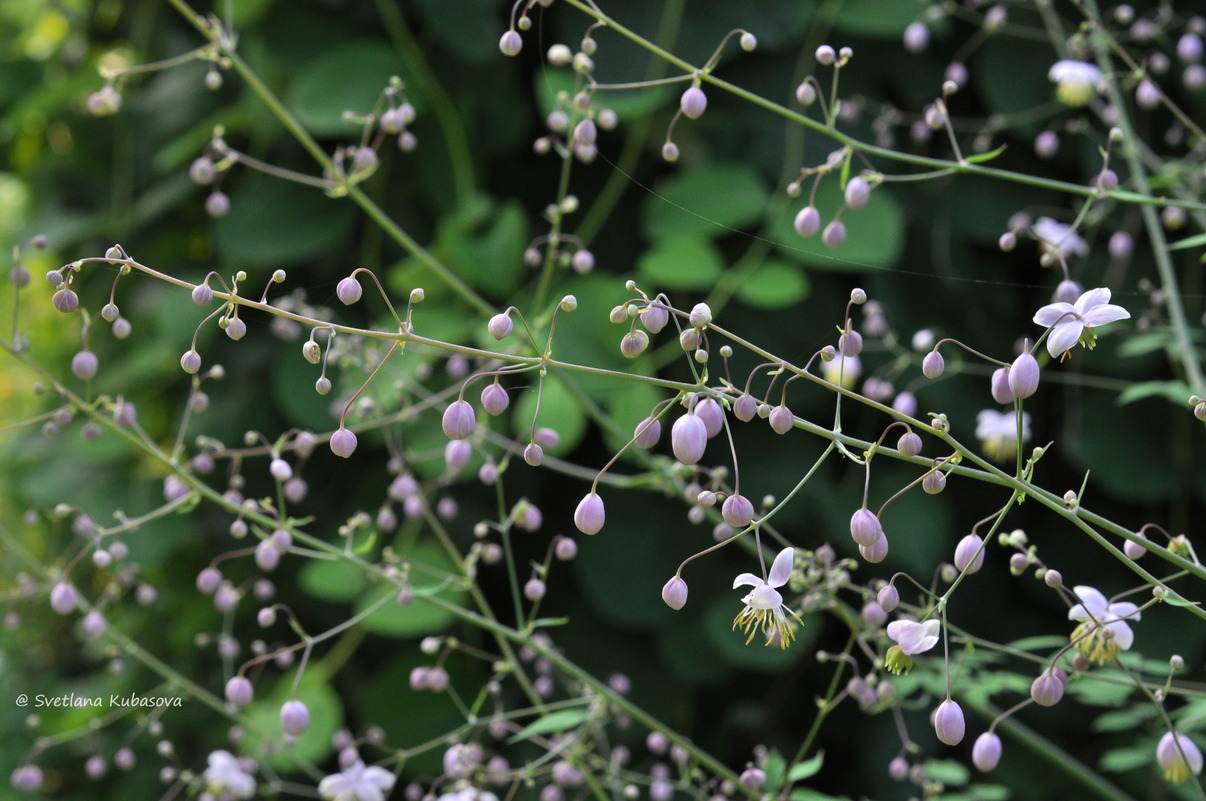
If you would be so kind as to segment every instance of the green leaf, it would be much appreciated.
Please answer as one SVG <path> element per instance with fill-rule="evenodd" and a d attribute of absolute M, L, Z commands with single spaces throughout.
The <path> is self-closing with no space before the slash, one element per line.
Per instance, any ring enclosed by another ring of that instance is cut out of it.
<path fill-rule="evenodd" d="M 688 236 L 717 237 L 755 224 L 760 220 L 766 207 L 768 196 L 763 179 L 754 168 L 741 164 L 717 163 L 703 166 L 678 174 L 659 182 L 643 205 L 643 229 L 646 236 L 653 239 Z"/>
<path fill-rule="evenodd" d="M 1133 747 L 1112 750 L 1104 754 L 1099 761 L 1101 769 L 1113 772 L 1126 772 L 1152 765 L 1152 758 L 1151 749 L 1144 749 Z"/>
<path fill-rule="evenodd" d="M 767 756 L 762 766 L 766 779 L 765 786 L 767 793 L 773 793 L 783 786 L 785 780 L 786 760 L 779 751 L 773 750 Z"/>
<path fill-rule="evenodd" d="M 1150 333 L 1136 333 L 1128 335 L 1118 348 L 1118 356 L 1123 357 L 1132 357 L 1142 355 L 1163 349 L 1168 342 L 1168 336 L 1162 332 L 1154 332 Z"/>
<path fill-rule="evenodd" d="M 1192 393 L 1188 385 L 1181 381 L 1169 380 L 1171 381 L 1147 381 L 1129 386 L 1118 395 L 1117 404 L 1121 406 L 1149 397 L 1162 397 L 1179 406 L 1186 404 Z"/>
<path fill-rule="evenodd" d="M 507 741 L 513 743 L 529 739 L 533 737 L 562 732 L 577 727 L 588 719 L 588 710 L 580 708 L 571 708 L 557 711 L 543 716 L 523 729 Z"/>
<path fill-rule="evenodd" d="M 929 760 L 925 762 L 926 777 L 948 786 L 958 786 L 967 783 L 970 777 L 969 769 L 963 763 L 953 760 Z"/>
<path fill-rule="evenodd" d="M 966 156 L 964 160 L 969 163 L 984 163 L 994 159 L 1006 150 L 1007 146 L 1005 143 L 989 152 Z"/>
<path fill-rule="evenodd" d="M 308 260 L 337 248 L 350 234 L 354 218 L 353 207 L 349 201 L 329 198 L 318 188 L 301 188 L 289 182 L 270 178 L 260 178 L 241 182 L 230 192 L 231 213 L 215 223 L 216 242 L 227 263 L 252 272 L 253 268 L 274 268 Z"/>
<path fill-rule="evenodd" d="M 359 130 L 360 124 L 343 119 L 345 110 L 361 115 L 370 113 L 392 76 L 402 76 L 403 66 L 400 58 L 392 48 L 378 40 L 340 42 L 302 62 L 285 95 L 286 104 L 304 126 L 318 136 L 349 135 Z"/>
<path fill-rule="evenodd" d="M 350 602 L 360 595 L 367 584 L 363 571 L 351 563 L 341 560 L 316 559 L 307 561 L 299 573 L 299 584 L 306 593 L 318 599 L 334 602 Z"/>
<path fill-rule="evenodd" d="M 824 758 L 824 750 L 817 752 L 813 757 L 795 764 L 788 773 L 788 779 L 793 782 L 800 781 L 811 777 L 819 772 L 823 764 Z"/>
<path fill-rule="evenodd" d="M 803 270 L 778 259 L 769 259 L 740 282 L 736 294 L 743 303 L 756 308 L 771 309 L 783 308 L 794 305 L 804 300 L 809 294 L 810 286 L 807 275 Z"/>
<path fill-rule="evenodd" d="M 872 38 L 891 39 L 900 37 L 907 26 L 922 17 L 927 4 L 914 0 L 894 0 L 886 3 L 881 0 L 846 0 L 841 6 L 841 11 L 834 24 L 835 28 L 847 34 Z"/>
<path fill-rule="evenodd" d="M 661 240 L 639 257 L 637 264 L 637 275 L 646 291 L 707 289 L 713 285 L 723 269 L 723 260 L 719 251 L 707 239 L 691 237 L 677 237 Z"/>
<path fill-rule="evenodd" d="M 415 596 L 411 602 L 404 605 L 394 600 L 399 592 L 393 584 L 376 585 L 365 592 L 357 606 L 357 614 L 385 597 L 390 598 L 361 623 L 368 631 L 385 636 L 404 638 L 424 636 L 447 628 L 454 620 L 452 613 L 423 600 L 424 595 L 434 595 L 451 604 L 460 605 L 464 603 L 467 593 L 457 585 L 449 582 L 440 573 L 455 575 L 458 569 L 442 549 L 433 543 L 422 542 L 400 555 L 410 565 L 409 580 Z"/>

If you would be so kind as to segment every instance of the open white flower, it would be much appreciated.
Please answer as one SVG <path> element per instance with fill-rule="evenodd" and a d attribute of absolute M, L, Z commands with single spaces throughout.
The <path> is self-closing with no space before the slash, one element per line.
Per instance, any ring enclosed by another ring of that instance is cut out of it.
<path fill-rule="evenodd" d="M 395 784 L 395 777 L 390 771 L 378 766 L 366 766 L 363 761 L 358 760 L 341 772 L 327 776 L 320 783 L 318 789 L 320 796 L 328 801 L 382 801 Z"/>
<path fill-rule="evenodd" d="M 976 437 L 982 442 L 985 453 L 995 461 L 1008 461 L 1016 457 L 1018 442 L 1018 428 L 1017 419 L 1013 411 L 1003 412 L 987 408 L 978 413 L 977 420 Z M 1030 437 L 1030 414 L 1022 412 L 1022 441 L 1027 441 Z"/>
<path fill-rule="evenodd" d="M 1083 256 L 1088 254 L 1089 249 L 1085 240 L 1076 233 L 1071 226 L 1048 217 L 1040 217 L 1031 227 L 1032 232 L 1039 242 L 1040 248 L 1044 254 L 1048 254 L 1059 262 L 1064 262 L 1070 255 Z"/>
<path fill-rule="evenodd" d="M 911 655 L 922 653 L 931 649 L 938 641 L 942 623 L 937 619 L 930 619 L 923 622 L 918 622 L 910 620 L 897 620 L 888 624 L 887 631 L 888 637 L 898 644 L 904 654 Z"/>
<path fill-rule="evenodd" d="M 1052 357 L 1061 357 L 1079 342 L 1091 350 L 1096 344 L 1095 327 L 1130 317 L 1129 312 L 1120 306 L 1109 303 L 1112 292 L 1107 288 L 1095 288 L 1084 293 L 1072 304 L 1065 302 L 1052 303 L 1039 309 L 1033 319 L 1036 324 L 1051 328 L 1047 341 L 1047 348 Z"/>
<path fill-rule="evenodd" d="M 256 793 L 256 780 L 246 768 L 243 762 L 225 750 L 217 750 L 208 755 L 208 765 L 203 775 L 206 789 L 210 794 L 218 798 L 249 799 Z"/>
<path fill-rule="evenodd" d="M 1081 621 L 1070 637 L 1084 656 L 1094 663 L 1114 661 L 1119 651 L 1129 650 L 1135 637 L 1127 622 L 1140 620 L 1139 608 L 1132 602 L 1110 603 L 1100 591 L 1092 587 L 1082 585 L 1073 588 L 1073 592 L 1080 602 L 1073 606 L 1068 613 L 1069 620 Z"/>
<path fill-rule="evenodd" d="M 1067 105 L 1077 107 L 1085 105 L 1094 93 L 1103 73 L 1096 65 L 1076 60 L 1061 60 L 1051 67 L 1048 74 L 1049 80 L 1057 84 L 1056 94 L 1059 100 Z"/>
<path fill-rule="evenodd" d="M 745 607 L 735 618 L 733 629 L 741 628 L 743 632 L 748 634 L 747 645 L 751 642 L 756 631 L 760 629 L 766 636 L 766 646 L 777 640 L 781 648 L 786 648 L 795 637 L 788 615 L 802 625 L 802 621 L 796 613 L 785 606 L 781 595 L 777 588 L 784 586 L 790 577 L 793 568 L 794 550 L 790 547 L 782 550 L 774 560 L 768 576 L 765 580 L 750 573 L 743 573 L 736 577 L 733 587 L 748 586 L 754 587 L 743 599 Z"/>

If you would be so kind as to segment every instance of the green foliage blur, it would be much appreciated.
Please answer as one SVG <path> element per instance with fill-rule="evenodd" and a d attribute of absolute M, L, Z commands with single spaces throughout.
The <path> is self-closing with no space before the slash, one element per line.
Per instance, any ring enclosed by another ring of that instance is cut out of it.
<path fill-rule="evenodd" d="M 689 380 L 683 352 L 669 339 L 630 363 L 606 314 L 629 295 L 624 281 L 667 293 L 680 309 L 706 299 L 720 325 L 773 352 L 802 361 L 833 338 L 852 286 L 882 303 L 902 339 L 926 328 L 999 356 L 1042 331 L 1029 320 L 1062 277 L 1040 266 L 1034 241 L 1003 253 L 996 243 L 1016 211 L 1071 220 L 1078 206 L 1069 196 L 1007 181 L 959 176 L 877 187 L 866 209 L 844 213 L 849 239 L 837 250 L 797 236 L 791 222 L 803 202 L 784 192 L 802 166 L 819 164 L 838 144 L 741 99 L 709 88 L 707 114 L 674 126 L 681 157 L 672 165 L 659 157 L 678 100 L 675 86 L 601 92 L 620 125 L 600 134 L 598 159 L 567 175 L 580 207 L 565 222 L 596 258 L 589 276 L 561 267 L 545 288 L 523 258 L 562 179 L 562 161 L 532 149 L 569 74 L 543 63 L 549 45 L 580 42 L 587 19 L 561 3 L 539 14 L 516 60 L 497 52 L 510 9 L 496 0 L 238 0 L 229 4 L 241 56 L 327 153 L 356 142 L 361 127 L 344 114 L 367 115 L 393 75 L 417 111 L 413 154 L 387 144 L 362 191 L 495 311 L 513 306 L 537 318 L 555 298 L 574 293 L 581 307 L 559 321 L 553 350 L 560 360 Z M 282 293 L 361 325 L 391 327 L 383 304 L 371 298 L 347 310 L 335 298 L 335 284 L 357 267 L 373 269 L 399 306 L 415 286 L 427 293 L 414 318 L 424 335 L 486 345 L 485 315 L 348 200 L 236 166 L 220 178 L 231 212 L 213 220 L 187 170 L 216 134 L 261 162 L 315 176 L 315 162 L 249 85 L 226 69 L 219 89 L 206 88 L 204 60 L 123 80 L 118 114 L 92 118 L 85 99 L 104 84 L 98 69 L 170 59 L 203 43 L 194 28 L 164 0 L 8 0 L 0 6 L 0 241 L 10 248 L 43 233 L 50 247 L 21 253 L 35 280 L 22 292 L 19 328 L 33 361 L 64 380 L 81 337 L 79 322 L 54 311 L 42 273 L 119 243 L 140 263 L 190 282 L 246 270 L 249 295 L 285 269 Z M 608 526 L 550 577 L 546 613 L 571 621 L 555 631 L 559 648 L 596 675 L 628 674 L 634 700 L 733 767 L 743 765 L 757 744 L 791 755 L 810 726 L 831 669 L 816 653 L 842 650 L 848 632 L 831 617 L 811 614 L 788 652 L 745 644 L 730 628 L 740 605 L 731 577 L 749 568 L 749 555 L 732 548 L 690 566 L 691 604 L 676 614 L 657 595 L 682 560 L 712 543 L 709 525 L 689 524 L 684 504 L 638 460 L 626 461 L 633 489 L 607 490 Z M 992 167 L 1084 185 L 1099 167 L 1100 132 L 1066 133 L 1053 160 L 1034 155 L 1034 136 L 1072 114 L 1054 100 L 1049 42 L 1006 34 L 1043 29 L 1033 11 L 1011 5 L 1009 29 L 983 38 L 971 11 L 940 20 L 924 53 L 906 53 L 900 36 L 927 6 L 908 0 L 603 1 L 603 11 L 687 61 L 700 65 L 734 26 L 758 35 L 755 53 L 726 48 L 716 77 L 789 107 L 820 43 L 854 48 L 839 92 L 851 109 L 837 126 L 855 139 L 918 155 L 950 157 L 944 134 L 918 142 L 909 134 L 953 59 L 966 57 L 971 82 L 946 101 L 964 133 L 994 120 L 984 151 L 1006 146 Z M 1081 490 L 1085 505 L 1133 528 L 1155 519 L 1175 534 L 1190 531 L 1206 497 L 1201 425 L 1162 389 L 1182 378 L 1162 355 L 1169 346 L 1136 207 L 1105 201 L 1084 226 L 1091 253 L 1073 267 L 1084 287 L 1110 286 L 1150 338 L 1104 334 L 1097 349 L 1044 372 L 1044 391 L 1029 403 L 1035 445 L 1056 443 L 1035 476 L 1044 487 Z M 0 556 L 0 586 L 60 561 L 76 535 L 52 510 L 64 503 L 107 523 L 157 507 L 167 467 L 141 459 L 112 435 L 85 442 L 76 423 L 49 438 L 40 429 L 58 400 L 38 395 L 36 371 L 8 358 L 0 371 L 0 524 L 23 548 Z M 405 689 L 421 637 L 454 627 L 451 617 L 417 606 L 379 613 L 312 665 L 315 722 L 302 758 L 322 760 L 337 725 L 380 725 L 398 741 L 421 743 L 458 723 L 447 698 Z M 127 540 L 155 601 L 123 604 L 111 624 L 198 685 L 220 692 L 219 616 L 194 587 L 195 574 L 228 545 L 229 515 L 205 507 L 149 521 Z M 330 432 L 361 374 L 337 371 L 335 395 L 317 396 L 295 332 L 249 313 L 247 338 L 234 343 L 208 324 L 196 340 L 206 364 L 227 369 L 189 431 L 236 447 L 251 430 L 271 440 L 292 428 Z M 552 534 L 573 533 L 572 513 L 593 475 L 662 396 L 648 385 L 561 374 L 547 385 L 539 420 L 562 435 L 550 455 L 585 468 L 577 473 L 530 469 L 515 459 L 506 477 L 507 504 L 526 497 L 543 511 L 544 530 L 518 542 L 520 566 L 542 558 Z M 96 318 L 87 341 L 102 365 L 90 391 L 131 399 L 148 434 L 166 444 L 175 438 L 190 383 L 177 364 L 204 315 L 183 290 L 137 275 L 118 283 L 117 301 L 134 332 L 122 341 Z M 23 621 L 0 632 L 0 778 L 22 763 L 29 713 L 9 702 L 17 693 L 147 693 L 159 680 L 126 654 L 87 646 L 70 620 L 10 589 L 0 606 Z M 424 479 L 444 471 L 438 416 L 428 411 L 417 421 L 365 435 L 351 463 L 320 449 L 306 464 L 308 529 L 327 539 L 357 510 L 377 511 L 391 479 L 387 461 L 400 444 Z M 1136 797 L 1160 797 L 1153 721 L 1109 717 L 1117 698 L 1083 697 L 1084 717 L 1031 708 L 1017 719 L 1090 766 L 1107 755 L 1106 779 Z M 942 496 L 908 495 L 889 507 L 890 567 L 927 579 L 977 521 L 1009 495 L 955 478 Z M 825 764 L 808 785 L 823 794 L 904 799 L 910 790 L 886 775 L 899 744 L 890 715 L 863 716 L 849 703 L 824 724 Z M 996 641 L 1065 636 L 1064 611 L 1035 579 L 1010 577 L 1002 551 L 989 551 L 989 565 L 950 611 L 955 624 L 986 627 Z M 90 782 L 80 768 L 90 754 L 113 755 L 123 722 L 46 753 L 49 798 L 98 800 L 160 797 L 153 736 L 134 739 L 139 768 Z M 846 523 L 861 501 L 863 470 L 831 460 L 775 522 L 798 546 L 857 557 Z M 337 624 L 381 592 L 337 564 L 288 558 L 273 578 L 313 629 Z M 991 776 L 967 775 L 969 743 L 946 758 L 955 798 L 1087 798 L 1068 774 L 1040 771 L 1020 740 L 1008 740 L 1002 766 Z M 899 383 L 971 441 L 977 411 L 993 405 L 981 366 L 933 383 L 887 354 L 864 353 L 865 373 Z M 754 424 L 737 430 L 742 484 L 752 498 L 787 493 L 825 444 Z M 1122 590 L 1131 577 L 1039 510 L 1022 506 L 1009 516 L 1073 582 Z M 674 75 L 673 68 L 604 27 L 594 31 L 596 78 L 617 83 Z M 1155 608 L 1138 631 L 1144 657 L 1159 663 L 1175 652 L 1196 667 L 1206 655 L 1201 638 L 1169 624 L 1176 610 Z M 196 770 L 225 741 L 223 717 L 194 702 L 174 743 L 179 762 Z M 477 457 L 448 493 L 461 507 L 450 533 L 468 548 L 476 521 L 498 515 L 499 499 L 476 483 Z M 398 405 L 401 382 L 448 368 L 445 355 L 416 348 L 392 363 L 371 397 L 385 413 Z M 421 520 L 405 520 L 388 542 L 418 562 L 447 569 Z M 984 681 L 967 711 L 977 731 L 1027 688 Z M 1174 252 L 1201 346 L 1201 248 Z M 117 271 L 92 265 L 78 279 L 82 305 L 95 319 Z M 887 419 L 853 403 L 844 409 L 843 430 L 874 440 Z M 901 465 L 876 465 L 871 494 L 879 504 L 916 474 Z M 792 387 L 794 413 L 823 422 L 832 415 L 833 397 Z M 517 436 L 531 424 L 535 398 L 516 391 L 503 430 Z M 1119 229 L 1139 242 L 1128 264 L 1110 260 L 1104 242 Z M 501 610 L 510 608 L 503 576 L 483 569 L 480 584 Z M 77 710 L 43 713 L 42 732 L 85 725 Z M 247 497 L 272 492 L 265 464 L 247 468 Z M 465 694 L 478 691 L 480 667 L 449 665 Z M 1206 94 L 1182 92 L 1175 98 L 1196 120 L 1206 118 Z M 0 280 L 0 325 L 8 337 L 15 288 Z M 833 179 L 816 198 L 824 220 L 842 201 Z M 901 681 L 904 717 L 920 731 L 928 724 Z M 280 670 L 276 698 L 252 711 L 271 720 L 292 676 Z M 1156 111 L 1142 122 L 1156 148 L 1170 118 Z M 978 675 L 1000 657 L 969 651 L 963 670 Z M 738 386 L 754 362 L 740 353 L 729 367 Z M 439 772 L 437 751 L 405 772 Z M 872 158 L 868 164 L 889 174 L 910 168 Z M 252 566 L 231 564 L 229 572 L 251 580 Z"/>

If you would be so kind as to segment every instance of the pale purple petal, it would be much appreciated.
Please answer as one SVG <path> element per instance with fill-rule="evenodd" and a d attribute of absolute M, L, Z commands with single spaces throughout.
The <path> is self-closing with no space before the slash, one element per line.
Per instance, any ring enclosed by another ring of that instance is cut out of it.
<path fill-rule="evenodd" d="M 1057 302 L 1045 306 L 1039 309 L 1032 320 L 1037 324 L 1045 327 L 1049 327 L 1064 319 L 1073 319 L 1070 315 L 1076 314 L 1077 310 L 1073 305 L 1065 302 Z"/>
<path fill-rule="evenodd" d="M 1052 357 L 1058 357 L 1068 350 L 1075 346 L 1084 330 L 1084 325 L 1078 320 L 1072 319 L 1055 326 L 1047 340 L 1047 348 Z"/>
<path fill-rule="evenodd" d="M 1073 588 L 1074 595 L 1082 602 L 1074 606 L 1069 612 L 1069 620 L 1082 620 L 1091 618 L 1100 621 L 1106 614 L 1108 610 L 1108 602 L 1104 595 L 1098 590 L 1089 586 L 1081 585 Z"/>
<path fill-rule="evenodd" d="M 1083 321 L 1086 326 L 1094 327 L 1123 319 L 1130 319 L 1130 313 L 1123 307 L 1111 304 L 1104 304 L 1096 306 L 1088 311 L 1083 316 Z"/>
<path fill-rule="evenodd" d="M 761 578 L 749 573 L 742 573 L 735 578 L 733 585 L 734 589 L 740 586 L 760 586 L 765 583 Z"/>
<path fill-rule="evenodd" d="M 1111 290 L 1108 288 L 1100 287 L 1087 291 L 1079 297 L 1075 303 L 1075 309 L 1079 314 L 1083 315 L 1090 310 L 1101 305 L 1108 304 L 1111 297 Z"/>
<path fill-rule="evenodd" d="M 767 581 L 767 584 L 772 587 L 780 587 L 786 584 L 791 574 L 793 566 L 794 549 L 788 546 L 778 554 L 773 562 Z"/>
<path fill-rule="evenodd" d="M 1119 619 L 1117 620 L 1140 620 L 1139 608 L 1134 603 L 1128 602 L 1117 602 L 1109 605 L 1107 612 L 1109 620 Z"/>
<path fill-rule="evenodd" d="M 781 594 L 776 590 L 766 584 L 757 587 L 749 593 L 744 602 L 753 609 L 762 610 L 768 610 L 777 609 L 784 603 Z"/>
<path fill-rule="evenodd" d="M 1129 650 L 1133 643 L 1134 637 L 1133 633 L 1128 624 L 1121 622 L 1110 623 L 1108 627 L 1113 633 L 1113 638 L 1114 642 L 1122 650 Z"/>

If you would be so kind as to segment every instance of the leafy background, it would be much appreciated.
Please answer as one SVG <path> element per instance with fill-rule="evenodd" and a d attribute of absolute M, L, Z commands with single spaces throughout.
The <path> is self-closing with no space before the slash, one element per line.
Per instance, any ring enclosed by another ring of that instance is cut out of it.
<path fill-rule="evenodd" d="M 1014 211 L 1072 217 L 1069 198 L 1012 183 L 962 177 L 877 188 L 866 210 L 845 213 L 849 241 L 836 251 L 796 236 L 790 224 L 800 204 L 783 191 L 800 166 L 820 163 L 835 143 L 712 89 L 707 114 L 674 129 L 683 157 L 672 166 L 658 158 L 678 92 L 652 89 L 605 94 L 621 125 L 601 135 L 599 160 L 572 168 L 571 190 L 583 205 L 568 221 L 597 257 L 593 275 L 558 274 L 552 295 L 575 293 L 582 308 L 559 323 L 558 355 L 600 366 L 687 377 L 676 343 L 668 339 L 633 364 L 623 360 L 606 311 L 625 298 L 624 280 L 669 293 L 680 309 L 707 298 L 722 325 L 788 358 L 802 360 L 830 340 L 852 285 L 883 303 L 902 338 L 927 327 L 1003 356 L 1019 337 L 1039 334 L 1028 318 L 1050 295 L 1059 276 L 1040 268 L 1032 242 L 1004 254 L 995 245 Z M 209 92 L 201 62 L 128 81 L 120 114 L 95 120 L 82 111 L 102 63 L 156 61 L 197 46 L 197 34 L 159 0 L 8 0 L 0 10 L 0 240 L 47 234 L 50 250 L 27 256 L 33 275 L 119 242 L 139 261 L 187 280 L 245 269 L 256 287 L 281 267 L 312 304 L 334 306 L 334 284 L 356 266 L 375 269 L 398 298 L 423 285 L 428 301 L 415 312 L 418 328 L 453 339 L 485 341 L 483 320 L 348 202 L 236 168 L 222 180 L 233 211 L 215 222 L 186 170 L 219 125 L 236 148 L 276 165 L 313 173 L 314 163 L 236 75 Z M 561 163 L 531 149 L 564 76 L 539 58 L 551 42 L 578 43 L 586 21 L 566 6 L 539 15 L 518 60 L 503 60 L 496 47 L 509 10 L 494 0 L 341 2 L 258 0 L 233 4 L 239 52 L 328 151 L 359 135 L 343 111 L 367 112 L 391 74 L 401 77 L 418 112 L 414 155 L 388 148 L 365 190 L 405 230 L 492 304 L 529 310 L 536 288 L 521 256 L 554 194 Z M 656 593 L 681 560 L 710 542 L 709 527 L 689 525 L 679 500 L 651 490 L 608 494 L 608 529 L 581 545 L 570 570 L 555 566 L 546 608 L 573 621 L 557 633 L 558 646 L 597 675 L 629 674 L 635 700 L 734 766 L 760 744 L 792 754 L 815 713 L 814 701 L 833 671 L 815 652 L 841 649 L 846 633 L 834 619 L 810 614 L 797 647 L 784 654 L 745 645 L 729 630 L 738 599 L 727 588 L 747 559 L 727 552 L 691 565 L 691 604 L 672 614 Z M 972 12 L 934 23 L 934 44 L 919 56 L 903 51 L 900 33 L 927 8 L 908 0 L 610 2 L 604 11 L 685 59 L 700 64 L 735 25 L 760 37 L 755 54 L 726 49 L 717 76 L 785 104 L 823 41 L 855 49 L 841 89 L 861 111 L 840 126 L 858 140 L 875 141 L 874 119 L 885 103 L 913 116 L 934 97 L 948 62 L 977 34 Z M 1119 404 L 1118 388 L 1173 377 L 1160 354 L 1166 343 L 1157 313 L 1148 340 L 1105 335 L 1096 351 L 1044 373 L 1044 388 L 1030 404 L 1036 443 L 1057 443 L 1038 471 L 1045 487 L 1077 489 L 1090 466 L 1086 504 L 1133 527 L 1153 520 L 1180 534 L 1199 515 L 1204 490 L 1200 425 L 1159 396 Z M 109 438 L 85 443 L 74 428 L 48 440 L 31 427 L 8 429 L 0 440 L 0 522 L 49 565 L 72 539 L 64 523 L 23 524 L 23 512 L 68 503 L 98 517 L 155 506 L 162 476 Z M 1037 16 L 1011 5 L 1010 29 L 985 41 L 966 58 L 972 82 L 949 102 L 959 119 L 1007 121 L 991 144 L 1008 146 L 995 166 L 1082 183 L 1097 171 L 1100 132 L 1064 137 L 1053 161 L 1033 156 L 1034 135 L 1073 116 L 1052 102 L 1050 44 L 1019 33 L 1042 30 Z M 419 742 L 456 724 L 447 699 L 405 689 L 420 637 L 451 622 L 415 611 L 372 619 L 351 660 L 311 690 L 315 717 L 307 756 L 320 759 L 340 713 L 354 726 L 379 723 L 399 742 Z M 112 622 L 203 686 L 219 687 L 219 661 L 192 639 L 219 621 L 193 589 L 193 576 L 226 541 L 226 516 L 204 509 L 146 525 L 129 544 L 160 596 L 153 606 L 123 605 Z M 244 342 L 201 332 L 200 352 L 228 369 L 198 430 L 230 444 L 248 430 L 332 429 L 328 402 L 310 392 L 313 376 L 264 319 L 251 316 Z M 175 366 L 201 316 L 186 296 L 146 279 L 127 280 L 118 292 L 135 334 L 122 343 L 97 326 L 90 342 L 103 364 L 97 387 L 136 401 L 142 423 L 157 440 L 171 438 L 189 385 Z M 70 621 L 13 598 L 25 625 L 0 632 L 3 698 L 38 687 L 60 692 L 145 691 L 151 678 L 130 659 L 118 675 L 102 669 L 113 656 L 81 645 Z M 1074 711 L 1029 709 L 1017 718 L 1090 766 L 1106 754 L 1107 778 L 1137 797 L 1164 793 L 1149 756 L 1159 729 L 1133 711 L 1109 713 L 1119 699 L 1091 684 Z M 890 566 L 925 579 L 1002 492 L 955 480 L 941 497 L 911 495 L 889 508 Z M 988 567 L 961 591 L 951 620 L 998 640 L 1067 633 L 1062 611 L 1034 579 L 1009 577 L 1003 549 L 991 548 Z M 559 455 L 586 466 L 601 466 L 618 443 L 574 399 L 589 397 L 627 431 L 660 397 L 648 388 L 579 377 L 549 386 L 541 422 L 561 430 Z M 826 766 L 808 783 L 819 791 L 895 799 L 909 793 L 886 776 L 898 743 L 890 716 L 865 717 L 849 707 L 825 724 Z M 975 779 L 974 797 L 1058 798 L 1082 792 L 1066 774 L 1033 769 L 1046 750 L 1008 737 L 1003 765 L 985 781 L 966 773 L 970 743 L 953 751 L 932 746 L 924 708 L 905 703 L 905 719 L 956 787 Z M 356 510 L 377 508 L 390 481 L 381 440 L 367 436 L 349 468 L 323 451 L 306 465 L 314 532 L 331 531 Z M 860 498 L 862 470 L 830 462 L 777 522 L 796 545 L 854 555 L 845 524 Z M 1139 230 L 1135 209 L 1107 202 L 1086 229 L 1093 253 L 1073 268 L 1086 287 L 1107 282 L 1137 318 L 1147 312 L 1154 267 L 1142 241 L 1128 266 L 1110 266 L 1103 242 L 1114 229 Z M 78 768 L 91 749 L 112 753 L 108 741 L 89 739 L 49 753 L 57 798 L 155 798 L 153 740 L 135 740 L 141 768 L 91 784 Z M 823 446 L 750 423 L 737 432 L 744 486 L 782 496 Z M 315 629 L 340 622 L 369 592 L 332 566 L 289 559 L 275 578 Z M 1021 507 L 1012 517 L 1070 582 L 1123 590 L 1128 575 L 1036 509 Z M 541 506 L 546 529 L 522 542 L 522 561 L 541 558 L 551 535 L 568 531 L 584 481 L 521 466 L 508 472 L 507 492 Z M 970 440 L 977 410 L 991 405 L 986 371 L 974 366 L 941 382 L 921 383 L 915 359 L 899 382 Z M 39 280 L 20 318 L 35 359 L 63 375 L 80 333 L 51 309 Z M 1197 668 L 1204 648 L 1168 609 L 1154 609 L 1138 629 L 1138 648 L 1157 663 L 1175 651 Z M 627 82 L 668 70 L 611 31 L 596 31 L 598 79 Z M 10 425 L 54 406 L 31 391 L 37 378 L 9 360 L 0 376 L 0 422 Z M 973 732 L 1027 687 L 978 671 L 979 654 L 964 669 L 983 680 L 970 704 Z M 222 742 L 220 717 L 194 705 L 199 722 L 173 736 L 181 760 L 196 766 Z M 0 703 L 0 776 L 21 762 L 25 712 Z M 469 481 L 451 491 L 462 507 L 453 534 L 468 545 L 474 521 L 491 515 L 492 500 Z M 407 446 L 438 473 L 443 439 L 432 414 L 407 429 Z M 1201 320 L 1199 253 L 1178 251 L 1192 320 Z M 876 465 L 871 497 L 881 501 L 914 476 L 908 469 Z M 795 413 L 825 421 L 832 399 L 793 387 Z M 435 558 L 420 524 L 404 524 L 396 545 Z M 98 269 L 82 283 L 84 306 L 100 307 L 110 274 Z M 884 419 L 851 406 L 843 427 L 873 437 Z M 943 138 L 916 144 L 899 125 L 892 147 L 946 157 Z M 396 367 L 400 378 L 443 359 L 416 352 Z M 472 694 L 479 670 L 457 664 L 453 682 Z M 514 404 L 514 431 L 531 419 L 531 394 Z M 823 216 L 840 202 L 832 179 L 818 195 Z M 899 370 L 889 354 L 865 354 L 868 369 Z M 1200 119 L 1205 96 L 1172 91 Z M 1157 112 L 1141 122 L 1154 139 L 1170 121 Z M 485 590 L 504 600 L 502 576 L 484 575 Z M 5 582 L 29 566 L 4 558 Z M 12 307 L 12 285 L 4 284 L 0 308 Z M 48 728 L 78 724 L 68 712 Z M 753 365 L 735 358 L 734 376 Z"/>

